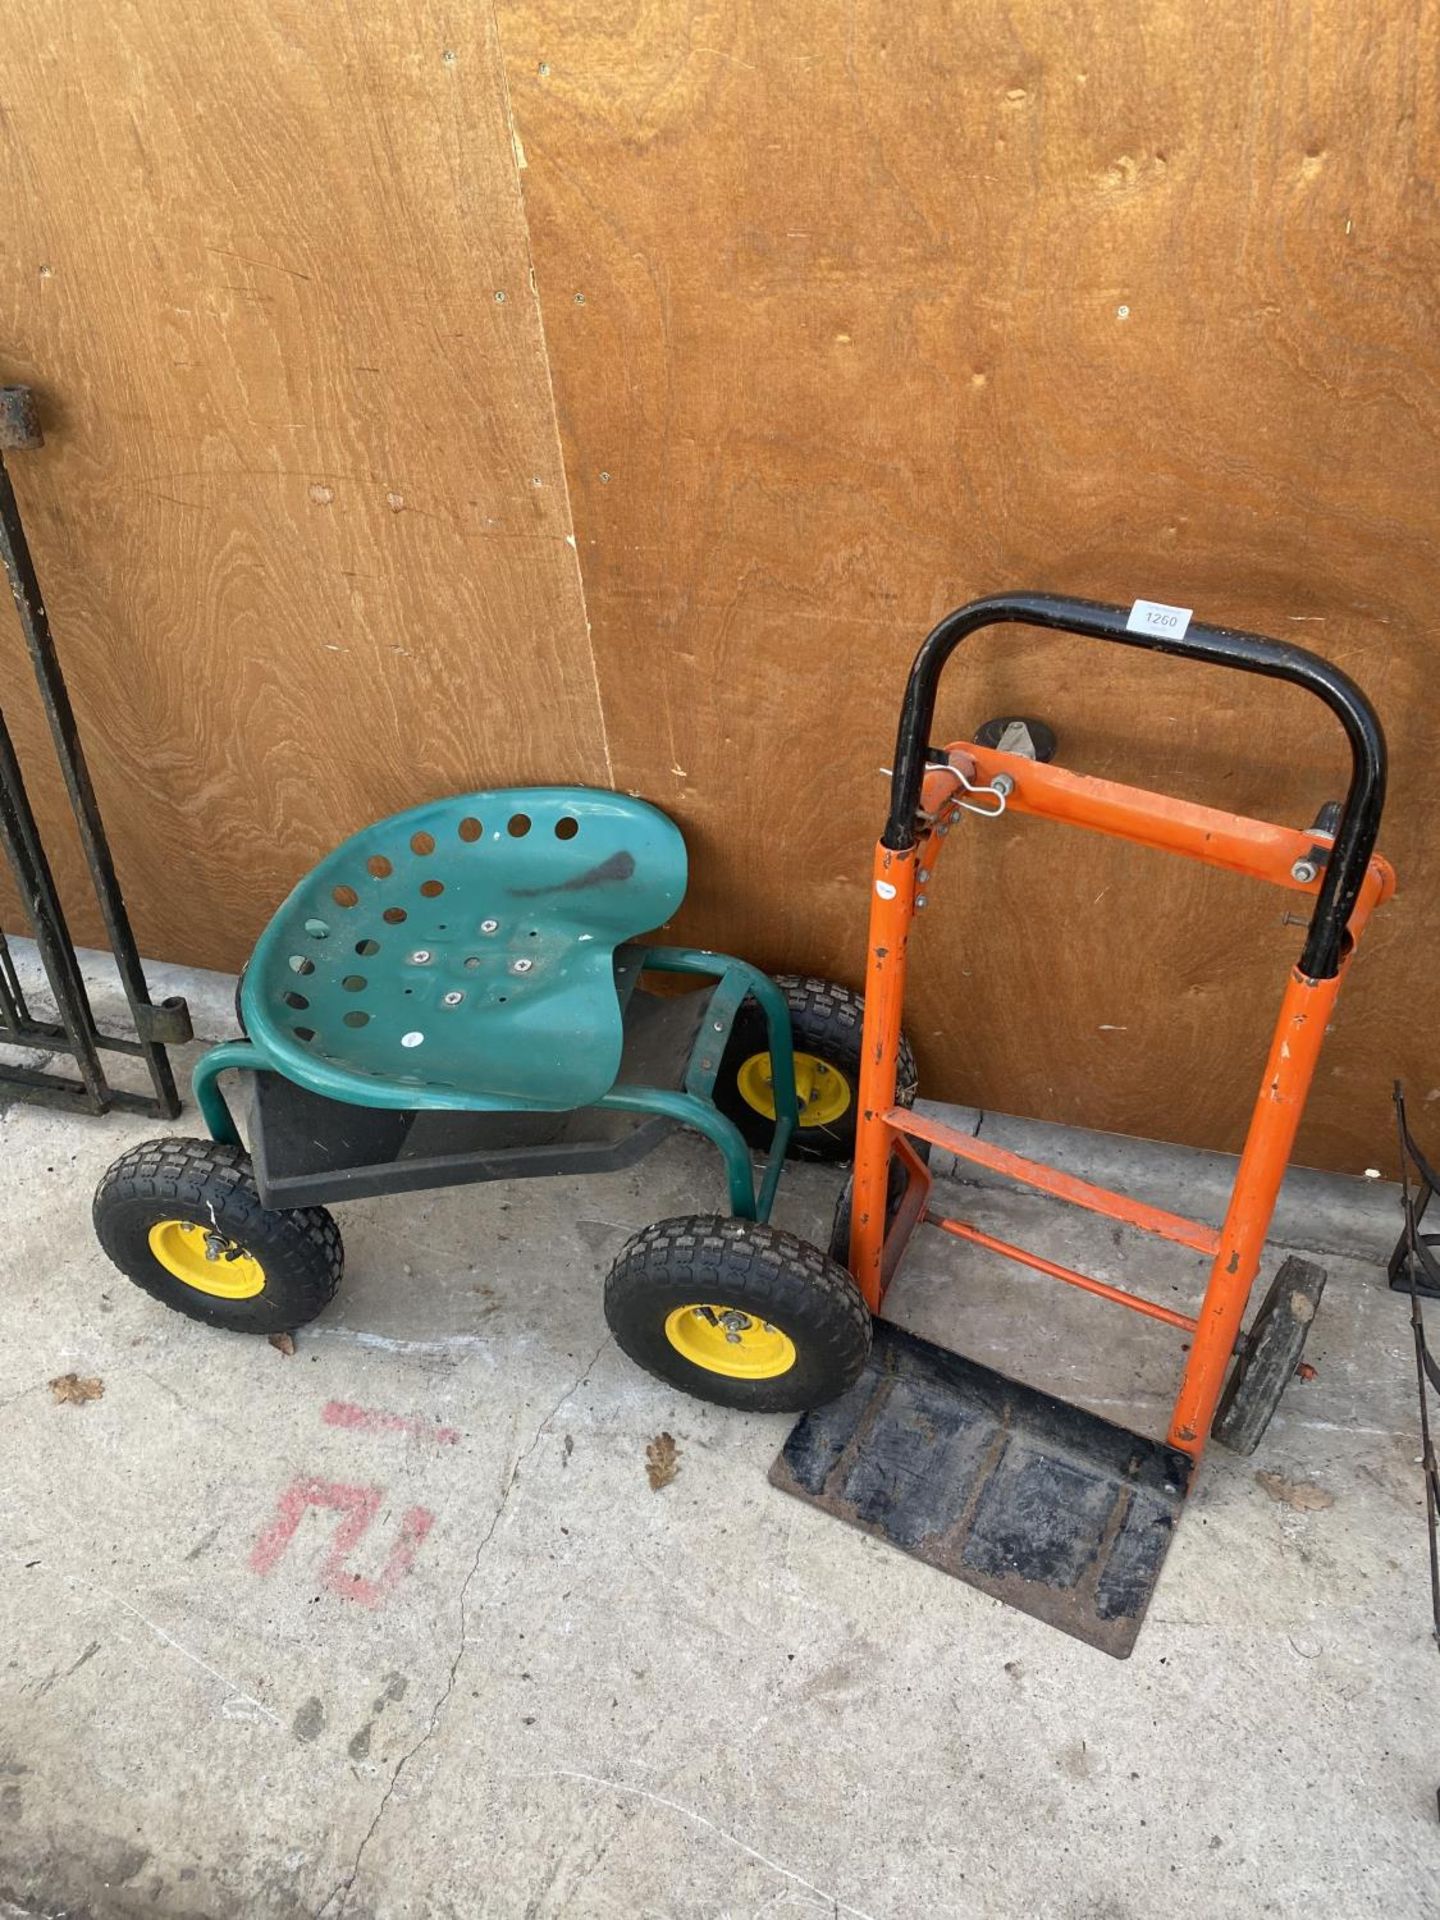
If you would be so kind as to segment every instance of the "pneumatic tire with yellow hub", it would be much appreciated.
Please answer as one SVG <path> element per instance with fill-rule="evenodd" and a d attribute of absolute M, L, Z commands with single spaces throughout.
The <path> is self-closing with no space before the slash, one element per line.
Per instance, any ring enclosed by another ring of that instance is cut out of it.
<path fill-rule="evenodd" d="M 816 977 L 777 975 L 774 980 L 786 996 L 792 1027 L 799 1120 L 787 1151 L 790 1158 L 832 1161 L 853 1159 L 857 1123 L 864 997 L 840 985 Z M 766 1152 L 773 1137 L 775 1114 L 768 1037 L 762 1010 L 752 1001 L 746 1001 L 737 1014 L 714 1090 L 715 1105 L 738 1126 L 750 1146 Z M 896 1104 L 912 1106 L 917 1090 L 916 1058 L 903 1035 L 898 1049 Z"/>
<path fill-rule="evenodd" d="M 131 1280 L 161 1302 L 213 1327 L 264 1335 L 291 1331 L 316 1317 L 334 1296 L 343 1272 L 343 1250 L 337 1222 L 323 1208 L 270 1209 L 262 1203 L 247 1154 L 241 1148 L 195 1139 L 169 1138 L 142 1143 L 117 1160 L 101 1180 L 92 1206 L 96 1233 L 108 1257 Z"/>
<path fill-rule="evenodd" d="M 855 1382 L 870 1350 L 870 1317 L 849 1273 L 814 1246 L 771 1225 L 710 1215 L 666 1220 L 645 1228 L 629 1241 L 612 1268 L 605 1290 L 605 1317 L 622 1351 L 653 1375 L 701 1399 L 753 1412 L 802 1411 L 835 1398 Z"/>

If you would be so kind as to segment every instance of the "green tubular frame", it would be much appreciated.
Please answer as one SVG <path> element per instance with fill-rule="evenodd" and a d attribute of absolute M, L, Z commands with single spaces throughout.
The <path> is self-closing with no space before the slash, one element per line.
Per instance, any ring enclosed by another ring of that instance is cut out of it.
<path fill-rule="evenodd" d="M 767 975 L 744 962 L 703 949 L 661 947 L 644 949 L 642 968 L 718 979 L 688 1066 L 684 1090 L 626 1086 L 613 1088 L 596 1104 L 602 1107 L 665 1116 L 704 1135 L 719 1151 L 725 1164 L 732 1215 L 743 1220 L 768 1221 L 789 1144 L 798 1122 L 791 1021 L 785 995 Z M 712 1093 L 736 1016 L 747 997 L 754 997 L 765 1018 L 772 1065 L 776 1128 L 766 1167 L 756 1187 L 750 1149 L 736 1125 L 715 1106 Z M 265 1052 L 247 1039 L 212 1047 L 195 1065 L 192 1089 L 208 1130 L 217 1143 L 242 1145 L 233 1115 L 217 1080 L 228 1070 L 273 1071 Z M 462 1109 L 468 1103 L 458 1098 L 453 1105 Z"/>

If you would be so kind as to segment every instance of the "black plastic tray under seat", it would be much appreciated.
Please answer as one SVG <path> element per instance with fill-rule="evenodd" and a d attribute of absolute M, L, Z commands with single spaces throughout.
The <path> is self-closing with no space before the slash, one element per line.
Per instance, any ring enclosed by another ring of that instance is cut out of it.
<path fill-rule="evenodd" d="M 266 1206 L 289 1208 L 492 1180 L 620 1170 L 636 1163 L 661 1142 L 676 1124 L 668 1118 L 594 1107 L 558 1112 L 481 1112 L 374 1109 L 338 1102 L 313 1094 L 273 1072 L 252 1075 L 248 1133 L 257 1184 Z M 617 1083 L 680 1089 L 711 991 L 659 997 L 637 987 L 625 1005 L 625 1047 Z"/>
<path fill-rule="evenodd" d="M 870 1358 L 857 1384 L 839 1399 L 802 1417 L 770 1472 L 772 1484 L 1019 1609 L 1118 1658 L 1130 1654 L 1159 1575 L 1194 1467 L 1189 1457 L 878 1320 Z"/>

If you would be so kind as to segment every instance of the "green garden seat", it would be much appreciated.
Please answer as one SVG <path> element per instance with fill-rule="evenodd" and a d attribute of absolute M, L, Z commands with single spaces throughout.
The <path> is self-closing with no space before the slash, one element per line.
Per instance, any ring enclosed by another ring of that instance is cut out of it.
<path fill-rule="evenodd" d="M 303 1087 L 330 1098 L 370 1107 L 561 1110 L 597 1103 L 615 1083 L 624 1043 L 623 1011 L 614 976 L 616 946 L 663 924 L 681 905 L 687 882 L 687 853 L 680 831 L 662 812 L 642 801 L 595 788 L 504 788 L 434 801 L 384 819 L 346 840 L 297 885 L 262 935 L 246 973 L 240 1004 L 249 1039 L 270 1066 Z"/>

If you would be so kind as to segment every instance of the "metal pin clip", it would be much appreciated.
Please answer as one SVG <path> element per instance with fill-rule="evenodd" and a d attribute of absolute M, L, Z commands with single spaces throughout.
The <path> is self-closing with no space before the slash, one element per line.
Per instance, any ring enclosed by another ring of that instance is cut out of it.
<path fill-rule="evenodd" d="M 953 797 L 943 805 L 952 809 L 963 809 L 986 818 L 997 818 L 1005 812 L 1009 794 L 1014 790 L 1014 779 L 1006 773 L 997 774 L 991 783 L 980 785 L 970 782 L 961 769 L 950 762 L 945 762 L 942 769 L 953 773 L 966 793 L 988 796 L 996 804 L 989 806 L 977 806 L 968 801 Z M 881 766 L 878 771 L 882 776 L 893 777 L 893 768 Z M 943 833 L 947 828 L 941 813 L 938 831 Z M 923 820 L 934 817 L 922 813 L 919 817 Z M 935 763 L 931 770 L 936 770 L 942 763 Z"/>
<path fill-rule="evenodd" d="M 994 801 L 993 805 L 978 805 L 955 796 L 950 803 L 953 808 L 969 811 L 984 818 L 999 818 L 1006 810 L 1009 795 L 1014 789 L 1014 780 L 1007 774 L 997 774 L 991 782 L 983 785 L 970 782 L 963 772 L 952 765 L 951 770 L 966 793 L 977 796 L 984 795 Z"/>

